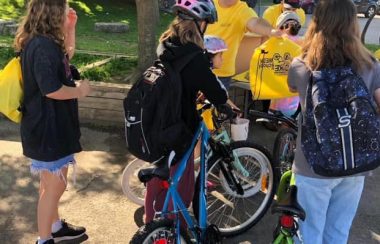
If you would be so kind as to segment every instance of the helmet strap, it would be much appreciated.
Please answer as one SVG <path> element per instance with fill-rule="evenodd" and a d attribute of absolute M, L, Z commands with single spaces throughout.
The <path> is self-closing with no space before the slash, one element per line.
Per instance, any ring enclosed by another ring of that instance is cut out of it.
<path fill-rule="evenodd" d="M 206 27 L 202 32 L 201 27 L 198 21 L 194 19 L 194 21 L 197 27 L 199 33 L 200 33 L 202 40 L 204 38 L 204 34 L 207 28 L 207 24 L 206 22 Z"/>

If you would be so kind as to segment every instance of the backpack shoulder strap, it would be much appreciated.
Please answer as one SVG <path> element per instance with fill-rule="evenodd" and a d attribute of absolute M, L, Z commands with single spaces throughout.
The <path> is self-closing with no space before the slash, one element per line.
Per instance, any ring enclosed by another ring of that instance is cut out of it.
<path fill-rule="evenodd" d="M 303 112 L 301 112 L 301 122 L 302 124 L 306 123 L 307 119 L 307 117 L 311 115 L 313 110 L 312 98 L 312 94 L 313 80 L 313 71 L 311 70 L 309 70 L 310 74 L 307 86 L 305 100 L 305 111 Z"/>

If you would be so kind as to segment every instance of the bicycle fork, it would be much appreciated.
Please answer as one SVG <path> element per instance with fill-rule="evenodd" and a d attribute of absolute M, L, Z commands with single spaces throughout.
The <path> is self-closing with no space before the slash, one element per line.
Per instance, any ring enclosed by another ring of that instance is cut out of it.
<path fill-rule="evenodd" d="M 210 140 L 209 144 L 213 150 L 215 152 L 219 155 L 221 155 L 223 159 L 223 161 L 219 163 L 220 168 L 228 184 L 231 188 L 232 190 L 236 190 L 236 192 L 240 195 L 244 195 L 244 190 L 239 180 L 234 171 L 234 167 L 232 166 L 235 158 L 231 149 L 229 145 L 219 144 L 212 140 Z M 227 163 L 227 168 L 226 166 Z"/>

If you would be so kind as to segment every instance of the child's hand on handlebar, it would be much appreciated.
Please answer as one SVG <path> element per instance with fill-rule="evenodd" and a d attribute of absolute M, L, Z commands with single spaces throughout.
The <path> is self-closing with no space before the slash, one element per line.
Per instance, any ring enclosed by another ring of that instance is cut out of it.
<path fill-rule="evenodd" d="M 242 117 L 243 113 L 242 112 L 239 108 L 240 107 L 237 107 L 229 98 L 227 101 L 227 104 L 231 106 L 233 113 L 234 111 L 237 115 L 237 117 Z"/>

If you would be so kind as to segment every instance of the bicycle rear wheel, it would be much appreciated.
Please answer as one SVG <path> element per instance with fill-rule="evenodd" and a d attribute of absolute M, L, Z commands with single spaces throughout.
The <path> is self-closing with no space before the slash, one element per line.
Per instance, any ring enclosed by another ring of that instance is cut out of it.
<path fill-rule="evenodd" d="M 240 234 L 252 227 L 263 217 L 272 202 L 274 194 L 274 173 L 269 152 L 261 146 L 248 141 L 233 142 L 230 146 L 239 159 L 242 168 L 238 167 L 239 164 L 232 163 L 234 173 L 241 183 L 244 190 L 244 194 L 240 195 L 230 187 L 221 169 L 221 164 L 226 164 L 220 156 L 214 155 L 210 160 L 208 166 L 207 191 L 207 219 L 209 223 L 217 226 L 223 236 L 232 236 Z M 193 208 L 195 216 L 198 220 L 199 208 L 199 178 L 198 176 L 196 185 L 193 203 Z"/>
<path fill-rule="evenodd" d="M 282 128 L 278 133 L 275 139 L 273 153 L 273 163 L 277 178 L 276 177 L 276 182 L 278 182 L 283 174 L 289 170 L 291 170 L 295 154 L 296 145 L 297 133 L 294 129 L 288 128 Z"/>
<path fill-rule="evenodd" d="M 156 219 L 149 223 L 141 227 L 131 239 L 130 244 L 161 244 L 159 243 L 176 244 L 176 230 L 173 223 L 173 220 L 168 219 L 164 219 Z M 184 229 L 180 231 L 181 244 L 192 244 L 191 240 Z"/>
<path fill-rule="evenodd" d="M 130 200 L 136 204 L 142 206 L 144 206 L 144 202 L 146 189 L 145 185 L 138 179 L 138 173 L 140 169 L 150 166 L 151 164 L 142 160 L 136 158 L 136 159 L 129 163 L 125 168 L 122 175 L 121 180 L 121 184 L 123 192 L 128 198 Z"/>

